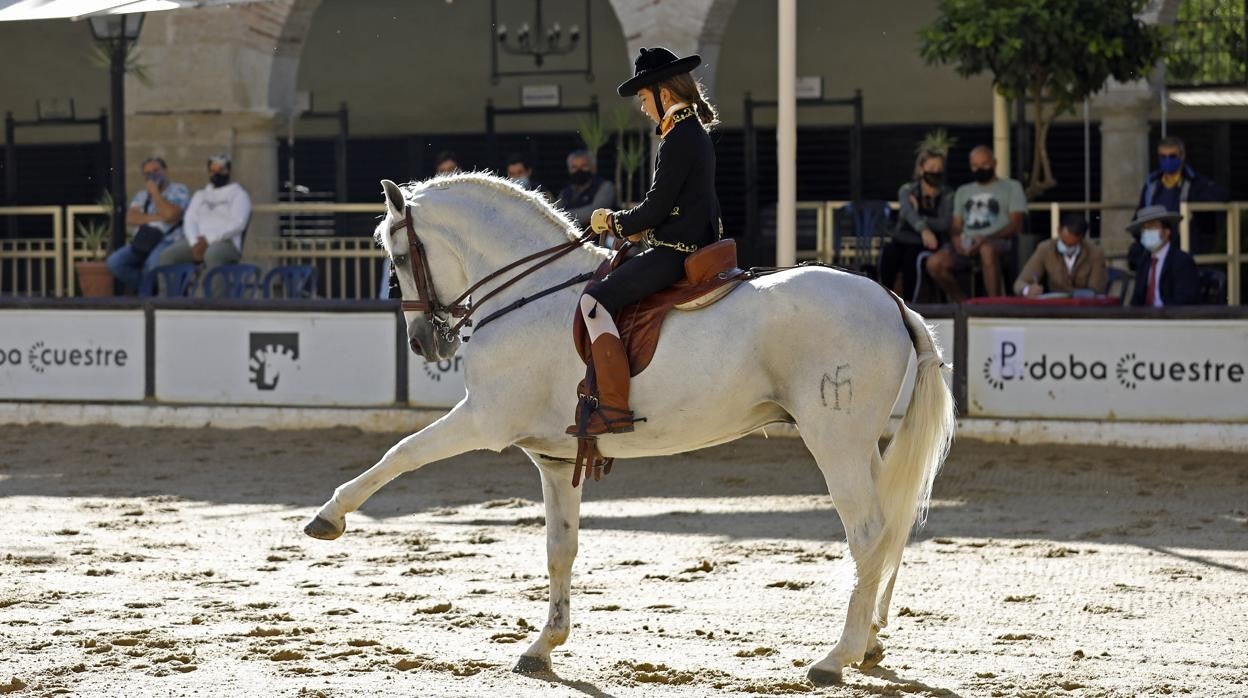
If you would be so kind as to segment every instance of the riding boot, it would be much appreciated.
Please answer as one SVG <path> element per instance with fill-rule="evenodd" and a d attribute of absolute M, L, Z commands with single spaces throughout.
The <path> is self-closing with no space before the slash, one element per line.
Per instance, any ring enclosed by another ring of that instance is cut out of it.
<path fill-rule="evenodd" d="M 568 428 L 566 433 L 580 437 L 593 436 L 609 433 L 625 433 L 633 431 L 636 420 L 629 406 L 630 371 L 626 350 L 620 338 L 610 333 L 603 333 L 591 344 L 591 360 L 587 377 L 578 388 L 581 399 L 581 408 L 578 412 L 577 424 Z"/>

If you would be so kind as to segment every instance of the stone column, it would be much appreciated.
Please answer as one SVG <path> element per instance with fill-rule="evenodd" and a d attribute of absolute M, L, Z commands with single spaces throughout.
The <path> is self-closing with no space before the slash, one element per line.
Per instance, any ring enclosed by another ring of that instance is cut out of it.
<path fill-rule="evenodd" d="M 319 0 L 274 0 L 270 3 L 150 13 L 139 41 L 140 61 L 148 80 L 127 79 L 127 160 L 133 173 L 143 158 L 157 153 L 168 161 L 171 176 L 195 191 L 207 184 L 206 161 L 213 154 L 228 151 L 233 161 L 232 177 L 247 190 L 254 204 L 277 202 L 279 193 L 277 143 L 293 105 L 299 53 Z M 253 214 L 246 236 L 244 252 L 272 247 L 278 236 L 276 214 Z"/>
<path fill-rule="evenodd" d="M 1133 207 L 1137 201 L 1141 187 L 1148 172 L 1149 155 L 1148 150 L 1149 118 L 1155 95 L 1145 81 L 1137 81 L 1129 84 L 1111 83 L 1106 91 L 1093 99 L 1092 106 L 1099 117 L 1102 136 L 1101 201 L 1107 204 L 1127 204 Z M 1101 228 L 1101 244 L 1108 255 L 1124 255 L 1132 240 L 1124 228 L 1132 216 L 1134 210 L 1104 210 Z"/>

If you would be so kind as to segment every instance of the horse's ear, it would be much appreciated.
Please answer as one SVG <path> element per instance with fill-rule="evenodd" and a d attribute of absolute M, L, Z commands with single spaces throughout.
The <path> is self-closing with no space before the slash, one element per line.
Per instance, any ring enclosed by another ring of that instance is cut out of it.
<path fill-rule="evenodd" d="M 384 178 L 381 183 L 387 208 L 393 218 L 403 218 L 406 207 L 406 202 L 400 189 L 393 181 Z"/>

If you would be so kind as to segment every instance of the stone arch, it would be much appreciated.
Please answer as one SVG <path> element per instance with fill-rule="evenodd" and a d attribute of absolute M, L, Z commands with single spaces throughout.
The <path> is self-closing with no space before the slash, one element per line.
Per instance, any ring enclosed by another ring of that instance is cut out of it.
<path fill-rule="evenodd" d="M 715 78 L 721 41 L 737 0 L 682 0 L 678 2 L 664 2 L 652 0 L 609 0 L 624 32 L 629 54 L 627 63 L 631 66 L 640 47 L 665 46 L 678 54 L 699 53 L 704 59 L 704 66 L 697 74 L 713 96 Z"/>

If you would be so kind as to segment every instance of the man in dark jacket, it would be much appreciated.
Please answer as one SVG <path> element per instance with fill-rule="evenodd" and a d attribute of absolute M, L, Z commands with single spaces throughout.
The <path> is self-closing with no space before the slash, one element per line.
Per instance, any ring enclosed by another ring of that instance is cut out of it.
<path fill-rule="evenodd" d="M 1173 213 L 1179 213 L 1181 203 L 1222 202 L 1229 200 L 1225 189 L 1211 179 L 1196 172 L 1186 161 L 1185 143 L 1177 137 L 1167 137 L 1160 141 L 1157 151 L 1159 168 L 1148 176 L 1142 188 L 1137 206 L 1137 211 L 1149 206 L 1161 206 Z M 1218 228 L 1213 218 L 1218 214 L 1206 213 L 1193 218 L 1191 225 L 1191 248 L 1198 251 L 1208 251 L 1213 245 L 1212 237 Z M 1132 259 L 1141 254 L 1138 244 L 1133 244 L 1128 255 Z"/>
<path fill-rule="evenodd" d="M 1181 216 L 1159 205 L 1144 207 L 1127 227 L 1130 232 L 1139 235 L 1138 251 L 1132 260 L 1136 271 L 1136 281 L 1130 305 L 1144 307 L 1157 307 L 1199 304 L 1200 283 L 1198 269 L 1192 257 L 1172 243 Z"/>

